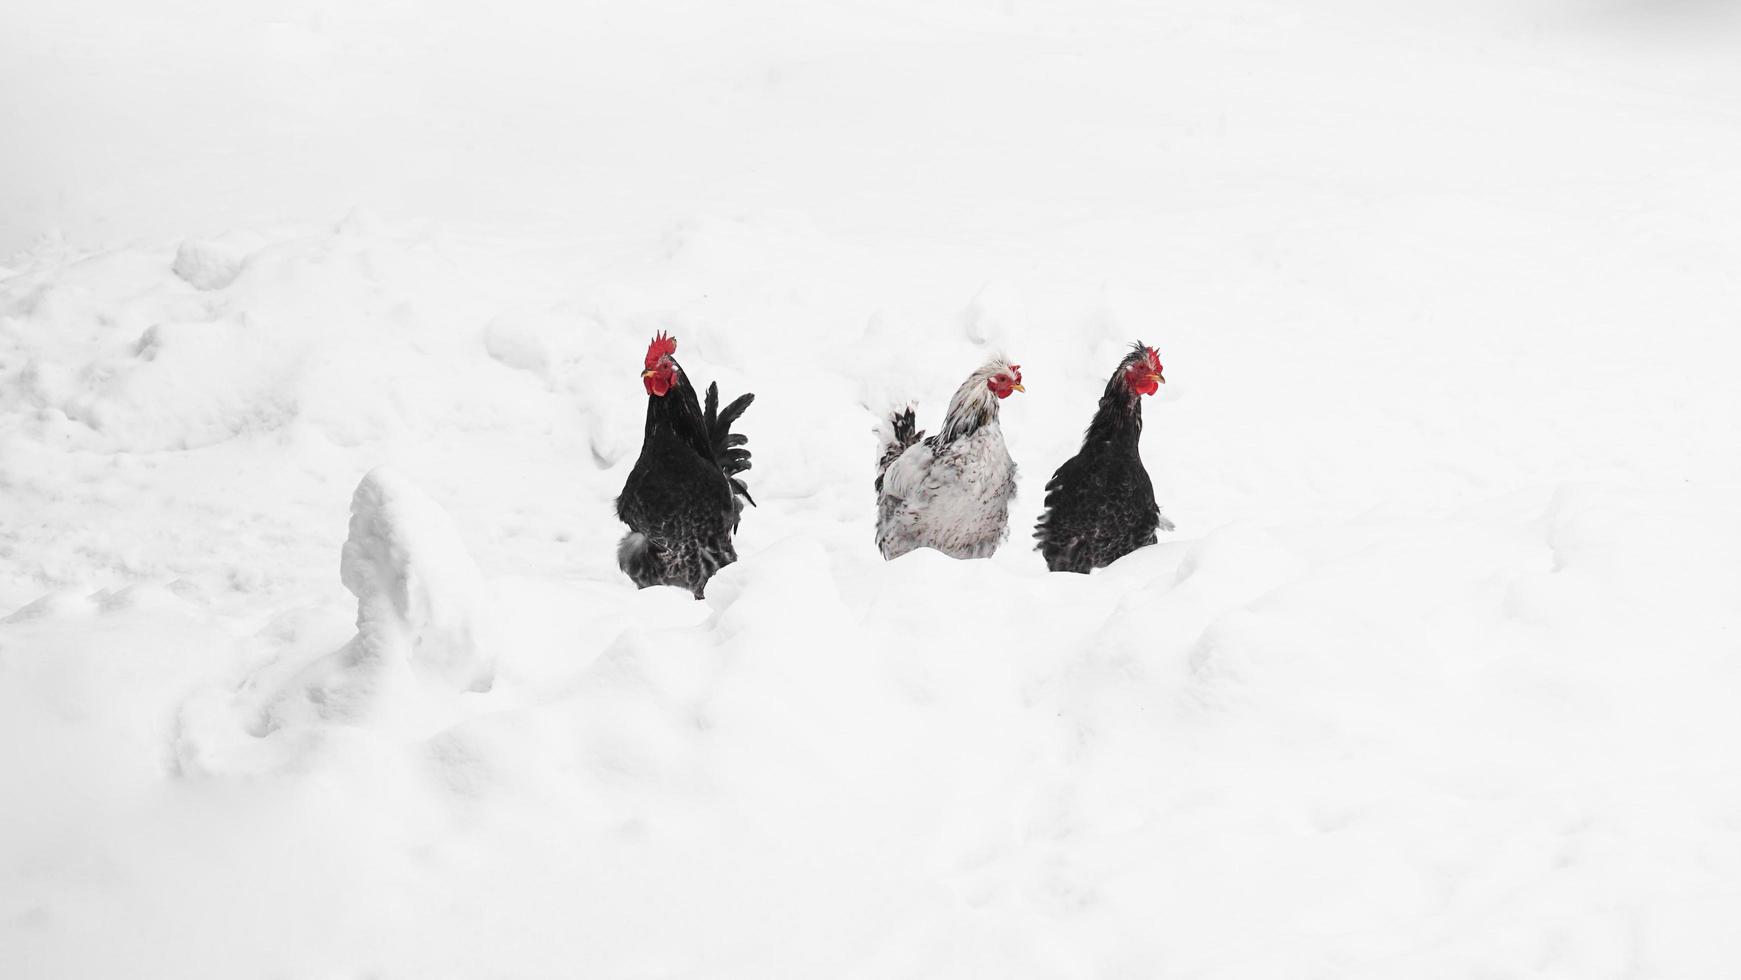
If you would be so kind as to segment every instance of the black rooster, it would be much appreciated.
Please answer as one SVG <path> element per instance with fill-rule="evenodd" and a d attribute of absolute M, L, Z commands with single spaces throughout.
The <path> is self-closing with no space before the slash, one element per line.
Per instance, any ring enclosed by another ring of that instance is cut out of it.
<path fill-rule="evenodd" d="M 732 538 L 745 502 L 755 504 L 744 482 L 737 475 L 751 467 L 746 435 L 731 433 L 731 425 L 753 401 L 754 394 L 744 394 L 719 411 L 717 384 L 709 384 L 704 412 L 690 382 L 674 358 L 676 340 L 661 332 L 653 340 L 646 354 L 642 379 L 649 397 L 642 450 L 615 504 L 619 518 L 631 528 L 618 547 L 619 566 L 640 588 L 669 584 L 689 589 L 699 599 L 709 578 L 720 568 L 737 560 Z"/>
<path fill-rule="evenodd" d="M 1154 394 L 1165 380 L 1157 353 L 1138 341 L 1108 381 L 1079 453 L 1059 468 L 1046 486 L 1045 510 L 1034 533 L 1050 570 L 1083 573 L 1105 566 L 1140 547 L 1157 543 L 1157 530 L 1173 531 L 1174 525 L 1161 514 L 1138 450 L 1142 424 L 1140 396 Z"/>

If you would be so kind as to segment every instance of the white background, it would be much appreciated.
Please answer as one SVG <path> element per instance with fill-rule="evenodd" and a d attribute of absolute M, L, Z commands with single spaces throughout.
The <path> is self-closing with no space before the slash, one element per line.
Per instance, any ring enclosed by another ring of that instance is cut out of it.
<path fill-rule="evenodd" d="M 1718 2 L 912 3 L 71 3 L 0 10 L 0 905 L 0 975 L 15 977 L 1718 978 L 1741 972 L 1740 521 L 1735 329 L 1741 324 L 1741 19 Z M 639 449 L 642 351 L 655 329 L 674 331 L 689 375 L 759 396 L 742 423 L 756 459 L 740 554 L 699 603 L 670 590 L 634 591 L 615 568 L 612 501 Z M 1011 543 L 985 563 L 919 553 L 885 565 L 872 544 L 877 415 L 907 397 L 933 428 L 952 389 L 995 348 L 1022 364 L 1028 390 L 1002 406 L 1021 480 Z M 1050 576 L 1026 540 L 1046 476 L 1074 451 L 1105 377 L 1134 338 L 1158 347 L 1170 382 L 1146 404 L 1144 456 L 1176 534 L 1093 577 Z"/>

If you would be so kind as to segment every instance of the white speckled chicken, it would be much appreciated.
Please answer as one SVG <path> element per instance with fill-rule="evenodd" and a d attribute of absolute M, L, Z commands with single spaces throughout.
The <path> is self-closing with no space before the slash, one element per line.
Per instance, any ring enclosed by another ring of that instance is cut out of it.
<path fill-rule="evenodd" d="M 1001 356 L 991 359 L 968 377 L 951 399 L 941 432 L 929 438 L 916 429 L 912 406 L 891 415 L 885 432 L 876 487 L 878 494 L 877 543 L 885 559 L 891 559 L 926 546 L 960 559 L 989 557 L 1008 536 L 1008 507 L 1015 494 L 1016 466 L 1008 453 L 999 423 L 999 402 L 1014 392 L 1024 391 L 1019 367 Z"/>

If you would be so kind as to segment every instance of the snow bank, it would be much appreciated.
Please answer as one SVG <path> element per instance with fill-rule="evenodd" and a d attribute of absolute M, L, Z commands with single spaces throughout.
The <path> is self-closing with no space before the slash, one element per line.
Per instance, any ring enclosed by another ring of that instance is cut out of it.
<path fill-rule="evenodd" d="M 353 496 L 351 522 L 340 565 L 340 579 L 357 599 L 356 636 L 340 649 L 306 667 L 269 698 L 252 730 L 261 737 L 287 726 L 320 722 L 414 728 L 430 709 L 422 702 L 445 693 L 489 691 L 494 667 L 476 640 L 484 586 L 478 571 L 447 514 L 402 475 L 382 467 L 366 475 Z"/>
<path fill-rule="evenodd" d="M 481 660 L 472 631 L 482 580 L 450 519 L 438 505 L 393 470 L 382 468 L 369 472 L 353 496 L 350 530 L 340 563 L 341 581 L 358 598 L 358 644 L 401 651 L 425 675 L 469 691 L 489 690 L 490 666 Z"/>
<path fill-rule="evenodd" d="M 209 291 L 222 289 L 230 285 L 239 275 L 250 254 L 266 243 L 260 236 L 241 233 L 232 233 L 216 239 L 183 241 L 178 248 L 171 268 L 176 275 L 197 289 Z"/>

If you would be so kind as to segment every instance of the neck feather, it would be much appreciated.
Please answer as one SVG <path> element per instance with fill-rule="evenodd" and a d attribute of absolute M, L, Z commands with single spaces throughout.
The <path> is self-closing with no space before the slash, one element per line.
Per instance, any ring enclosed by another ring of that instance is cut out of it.
<path fill-rule="evenodd" d="M 668 432 L 704 456 L 712 458 L 712 451 L 699 403 L 694 390 L 680 366 L 677 370 L 677 381 L 664 396 L 649 395 L 643 440 L 649 440 L 661 432 Z"/>
<path fill-rule="evenodd" d="M 989 388 L 988 381 L 1003 367 L 994 361 L 975 372 L 960 386 L 951 399 L 940 438 L 944 442 L 951 442 L 968 437 L 986 425 L 997 422 L 999 415 L 998 399 Z"/>
<path fill-rule="evenodd" d="M 1084 439 L 1084 449 L 1091 449 L 1098 446 L 1133 447 L 1138 443 L 1142 429 L 1141 396 L 1131 390 L 1125 382 L 1124 366 L 1122 365 L 1107 384 Z"/>

